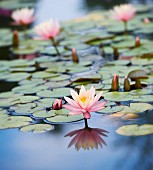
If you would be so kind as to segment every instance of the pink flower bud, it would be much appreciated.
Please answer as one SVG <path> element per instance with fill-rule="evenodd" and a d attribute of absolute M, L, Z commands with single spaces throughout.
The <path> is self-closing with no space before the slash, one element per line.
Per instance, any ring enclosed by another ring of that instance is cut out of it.
<path fill-rule="evenodd" d="M 79 63 L 79 59 L 75 48 L 73 48 L 72 51 L 72 59 L 74 63 Z"/>
<path fill-rule="evenodd" d="M 19 38 L 18 31 L 16 30 L 13 31 L 12 44 L 13 48 L 18 48 L 19 44 Z"/>
<path fill-rule="evenodd" d="M 126 76 L 124 80 L 124 91 L 130 91 L 131 88 L 130 83 L 130 82 L 127 76 Z"/>
<path fill-rule="evenodd" d="M 52 105 L 52 109 L 54 110 L 58 110 L 62 109 L 62 99 L 56 99 L 54 103 Z"/>
<path fill-rule="evenodd" d="M 141 38 L 137 37 L 135 39 L 135 47 L 137 47 L 141 45 L 140 39 Z"/>
<path fill-rule="evenodd" d="M 144 22 L 145 24 L 150 23 L 150 20 L 148 18 L 144 18 Z"/>
<path fill-rule="evenodd" d="M 112 80 L 112 85 L 111 90 L 114 91 L 118 91 L 119 89 L 119 76 L 116 74 L 114 74 L 114 76 Z"/>

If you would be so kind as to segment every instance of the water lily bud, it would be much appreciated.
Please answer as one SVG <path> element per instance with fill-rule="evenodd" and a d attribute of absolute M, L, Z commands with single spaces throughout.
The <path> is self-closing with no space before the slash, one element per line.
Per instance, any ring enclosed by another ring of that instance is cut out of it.
<path fill-rule="evenodd" d="M 136 79 L 135 82 L 135 89 L 142 89 L 142 87 L 141 83 L 139 79 Z"/>
<path fill-rule="evenodd" d="M 62 99 L 56 99 L 54 103 L 52 105 L 52 109 L 54 110 L 58 110 L 62 109 Z"/>
<path fill-rule="evenodd" d="M 114 60 L 118 60 L 119 58 L 119 53 L 117 48 L 113 48 Z"/>
<path fill-rule="evenodd" d="M 74 63 L 79 63 L 79 59 L 75 48 L 73 48 L 72 51 L 72 59 Z"/>
<path fill-rule="evenodd" d="M 116 74 L 114 74 L 114 76 L 112 80 L 112 84 L 111 89 L 113 91 L 118 91 L 119 89 L 119 76 Z"/>
<path fill-rule="evenodd" d="M 141 45 L 140 39 L 141 38 L 137 37 L 135 39 L 135 47 L 137 47 Z"/>
<path fill-rule="evenodd" d="M 144 22 L 145 24 L 150 23 L 150 20 L 148 18 L 144 18 Z"/>
<path fill-rule="evenodd" d="M 19 38 L 18 31 L 16 30 L 13 31 L 12 44 L 13 48 L 18 48 L 19 44 Z"/>
<path fill-rule="evenodd" d="M 126 76 L 124 80 L 124 91 L 130 91 L 131 88 L 130 83 L 130 82 L 127 76 Z"/>

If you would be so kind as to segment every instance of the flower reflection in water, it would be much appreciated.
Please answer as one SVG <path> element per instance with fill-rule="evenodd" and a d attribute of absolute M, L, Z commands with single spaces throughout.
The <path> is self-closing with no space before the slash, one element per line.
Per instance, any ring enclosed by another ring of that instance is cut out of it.
<path fill-rule="evenodd" d="M 78 150 L 81 148 L 85 150 L 89 150 L 91 148 L 93 149 L 94 148 L 98 149 L 98 146 L 102 147 L 102 145 L 103 145 L 107 146 L 106 142 L 103 140 L 102 136 L 108 137 L 107 136 L 105 133 L 110 133 L 107 131 L 102 129 L 96 128 L 94 128 L 88 127 L 87 123 L 87 119 L 85 119 L 85 128 L 81 129 L 75 130 L 71 132 L 64 136 L 67 137 L 73 137 L 73 138 L 70 143 L 69 142 L 68 148 L 72 146 L 73 145 L 75 145 L 75 149 Z"/>

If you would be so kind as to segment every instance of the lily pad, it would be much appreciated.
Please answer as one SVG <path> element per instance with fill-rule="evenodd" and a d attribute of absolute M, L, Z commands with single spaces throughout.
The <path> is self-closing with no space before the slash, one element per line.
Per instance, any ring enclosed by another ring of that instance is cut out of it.
<path fill-rule="evenodd" d="M 59 88 L 57 89 L 53 89 L 52 91 L 50 90 L 44 90 L 37 93 L 37 95 L 43 98 L 48 97 L 58 98 L 59 97 L 69 96 L 70 94 L 70 92 L 71 88 Z"/>
<path fill-rule="evenodd" d="M 42 133 L 48 131 L 50 131 L 54 129 L 54 126 L 47 124 L 34 124 L 26 126 L 25 126 L 20 129 L 21 132 L 29 132 L 38 133 Z"/>
<path fill-rule="evenodd" d="M 104 98 L 105 100 L 114 101 L 120 102 L 124 101 L 128 101 L 133 100 L 133 97 L 131 95 L 130 96 L 128 92 L 109 92 L 104 94 Z"/>
<path fill-rule="evenodd" d="M 124 109 L 121 111 L 119 112 L 123 114 L 137 113 L 141 113 L 146 111 L 151 110 L 153 109 L 153 106 L 151 104 L 145 103 L 130 103 L 130 104 L 129 108 L 128 106 L 124 106 Z"/>
<path fill-rule="evenodd" d="M 107 114 L 115 113 L 120 111 L 124 109 L 124 106 L 117 106 L 111 107 L 109 106 L 99 111 L 98 112 L 98 113 Z"/>
<path fill-rule="evenodd" d="M 30 117 L 20 116 L 7 116 L 9 117 L 4 117 L 0 119 L 0 129 L 16 128 L 17 128 L 28 125 L 32 122 L 32 119 Z"/>
<path fill-rule="evenodd" d="M 144 135 L 153 134 L 153 125 L 149 124 L 140 125 L 140 126 L 136 124 L 132 124 L 134 125 L 129 125 L 123 126 L 117 129 L 116 132 L 121 135 L 128 136 L 140 136 Z"/>
<path fill-rule="evenodd" d="M 69 116 L 71 115 L 67 116 L 61 115 L 56 115 L 58 116 L 47 118 L 46 117 L 47 122 L 54 123 L 68 123 L 78 121 L 83 119 L 83 115 L 75 115 Z"/>

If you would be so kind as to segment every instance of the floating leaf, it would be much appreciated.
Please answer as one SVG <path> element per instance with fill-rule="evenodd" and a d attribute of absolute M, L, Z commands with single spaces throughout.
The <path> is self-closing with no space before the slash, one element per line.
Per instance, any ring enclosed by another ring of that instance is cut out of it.
<path fill-rule="evenodd" d="M 28 125 L 32 122 L 32 119 L 30 117 L 20 116 L 7 116 L 9 117 L 4 117 L 0 119 L 0 129 L 16 128 L 17 128 Z"/>
<path fill-rule="evenodd" d="M 53 89 L 53 91 L 49 90 L 46 90 L 38 92 L 37 95 L 44 98 L 45 97 L 51 97 L 56 98 L 60 97 L 69 96 L 70 94 L 70 92 L 71 88 L 60 88 L 56 89 Z"/>
<path fill-rule="evenodd" d="M 33 114 L 34 117 L 39 118 L 46 118 L 51 117 L 56 115 L 54 111 L 50 110 L 52 111 L 41 110 L 37 110 L 39 111 L 35 111 Z"/>
<path fill-rule="evenodd" d="M 38 133 L 42 133 L 48 131 L 50 131 L 54 129 L 54 126 L 47 124 L 35 124 L 31 125 L 25 126 L 20 129 L 21 132 L 29 132 Z"/>
<path fill-rule="evenodd" d="M 133 100 L 133 97 L 131 95 L 130 96 L 128 92 L 109 92 L 104 94 L 104 98 L 105 100 L 114 101 L 118 101 L 119 102 L 124 101 L 128 101 Z"/>
<path fill-rule="evenodd" d="M 129 125 L 123 126 L 117 129 L 116 132 L 121 135 L 128 136 L 139 136 L 151 134 L 153 133 L 153 125 L 149 124 L 145 124 L 140 126 L 136 124 L 132 125 Z"/>
<path fill-rule="evenodd" d="M 111 107 L 109 106 L 103 109 L 98 111 L 98 113 L 107 114 L 115 113 L 120 111 L 124 109 L 124 106 L 117 106 Z"/>
<path fill-rule="evenodd" d="M 130 103 L 130 104 L 129 108 L 128 106 L 124 106 L 124 109 L 121 111 L 119 112 L 123 114 L 136 113 L 141 113 L 146 111 L 151 110 L 153 109 L 153 106 L 151 104 L 145 103 Z"/>
<path fill-rule="evenodd" d="M 46 117 L 47 122 L 54 123 L 65 123 L 78 121 L 83 119 L 83 115 L 75 115 L 69 116 L 71 115 L 67 116 L 61 115 L 56 115 L 58 116 L 47 118 Z"/>

